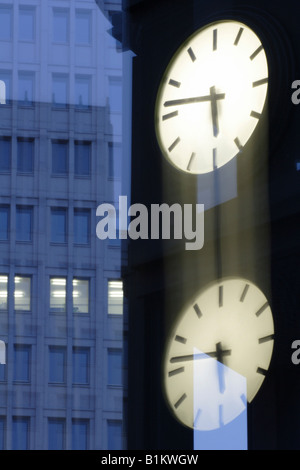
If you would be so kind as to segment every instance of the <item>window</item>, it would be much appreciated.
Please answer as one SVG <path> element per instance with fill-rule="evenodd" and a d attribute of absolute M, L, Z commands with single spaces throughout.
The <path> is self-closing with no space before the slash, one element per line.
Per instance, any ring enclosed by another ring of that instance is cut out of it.
<path fill-rule="evenodd" d="M 91 12 L 89 11 L 80 10 L 76 10 L 75 23 L 75 40 L 76 44 L 85 45 L 89 45 L 91 42 Z"/>
<path fill-rule="evenodd" d="M 118 280 L 112 280 L 108 281 L 108 314 L 117 315 L 122 315 L 123 313 L 123 282 Z"/>
<path fill-rule="evenodd" d="M 14 305 L 15 311 L 31 311 L 31 278 L 27 277 L 15 276 L 14 283 L 15 281 L 14 301 Z"/>
<path fill-rule="evenodd" d="M 117 349 L 116 350 L 112 349 L 108 349 L 108 385 L 118 386 L 122 386 L 123 381 L 122 380 L 122 351 Z"/>
<path fill-rule="evenodd" d="M 66 348 L 59 346 L 49 346 L 49 383 L 65 383 L 66 379 Z"/>
<path fill-rule="evenodd" d="M 65 448 L 65 419 L 48 418 L 48 450 L 64 450 Z"/>
<path fill-rule="evenodd" d="M 108 438 L 107 449 L 110 450 L 122 450 L 123 446 L 122 445 L 122 422 L 120 421 L 115 421 L 109 420 L 107 423 L 107 434 Z"/>
<path fill-rule="evenodd" d="M 9 137 L 0 137 L 0 172 L 9 172 L 11 168 L 11 138 Z"/>
<path fill-rule="evenodd" d="M 33 208 L 29 206 L 16 206 L 16 241 L 28 242 L 32 240 L 32 232 L 33 212 Z"/>
<path fill-rule="evenodd" d="M 119 179 L 121 178 L 122 158 L 122 145 L 119 143 L 114 143 L 110 142 L 109 145 L 109 178 Z"/>
<path fill-rule="evenodd" d="M 9 206 L 0 206 L 0 240 L 4 240 L 4 241 L 9 239 L 9 220 L 10 210 Z"/>
<path fill-rule="evenodd" d="M 91 104 L 91 78 L 87 76 L 76 76 L 75 79 L 75 105 L 77 108 L 84 109 L 88 109 Z"/>
<path fill-rule="evenodd" d="M 72 422 L 72 450 L 88 450 L 89 425 L 89 421 L 84 419 L 73 419 Z"/>
<path fill-rule="evenodd" d="M 6 275 L 2 275 L 1 273 L 0 278 L 0 310 L 7 310 L 8 306 L 7 298 L 8 296 L 8 276 Z"/>
<path fill-rule="evenodd" d="M 65 312 L 66 310 L 66 278 L 62 278 L 54 277 L 50 279 L 50 311 L 53 312 Z"/>
<path fill-rule="evenodd" d="M 18 138 L 17 143 L 17 168 L 18 172 L 23 173 L 32 173 L 34 165 L 34 139 L 28 138 Z"/>
<path fill-rule="evenodd" d="M 24 41 L 33 42 L 35 39 L 35 9 L 30 7 L 25 7 L 21 6 L 19 10 L 19 39 L 20 41 Z"/>
<path fill-rule="evenodd" d="M 6 424 L 5 417 L 1 416 L 0 416 L 0 451 L 3 450 L 5 450 L 5 435 L 6 429 L 5 422 Z"/>
<path fill-rule="evenodd" d="M 74 209 L 74 243 L 77 244 L 83 244 L 85 245 L 89 243 L 90 239 L 90 210 L 88 209 Z"/>
<path fill-rule="evenodd" d="M 122 79 L 119 77 L 110 77 L 109 82 L 109 96 L 110 110 L 111 112 L 120 113 L 122 112 Z"/>
<path fill-rule="evenodd" d="M 19 382 L 30 382 L 30 368 L 31 350 L 31 346 L 27 345 L 14 345 L 14 381 Z"/>
<path fill-rule="evenodd" d="M 89 384 L 89 367 L 90 353 L 89 348 L 77 347 L 73 347 L 73 369 L 72 380 L 74 384 Z"/>
<path fill-rule="evenodd" d="M 54 107 L 59 108 L 65 108 L 67 107 L 68 99 L 68 77 L 67 75 L 59 74 L 53 74 L 52 81 L 52 103 Z"/>
<path fill-rule="evenodd" d="M 0 97 L 0 101 L 1 105 L 6 104 L 10 104 L 12 99 L 12 79 L 11 72 L 6 70 L 1 70 L 0 73 L 0 79 L 5 85 L 5 95 Z"/>
<path fill-rule="evenodd" d="M 53 37 L 53 42 L 60 43 L 68 43 L 69 41 L 69 11 L 65 9 L 54 8 L 53 11 L 53 31 L 52 29 Z"/>
<path fill-rule="evenodd" d="M 73 312 L 76 313 L 89 313 L 89 280 L 83 279 L 78 279 L 74 278 L 73 281 Z"/>
<path fill-rule="evenodd" d="M 7 41 L 11 40 L 12 36 L 12 9 L 11 7 L 2 5 L 0 8 L 0 40 L 3 41 Z"/>
<path fill-rule="evenodd" d="M 56 140 L 52 141 L 52 173 L 56 175 L 67 175 L 68 171 L 68 151 L 69 147 L 67 141 L 59 140 Z"/>
<path fill-rule="evenodd" d="M 0 382 L 4 382 L 6 379 L 6 364 L 1 364 L 0 362 Z M 0 444 L 0 451 L 1 449 L 1 442 Z M 1 429 L 0 432 L 1 434 Z"/>
<path fill-rule="evenodd" d="M 76 176 L 90 176 L 91 170 L 91 143 L 87 142 L 75 141 L 75 152 L 74 171 Z"/>
<path fill-rule="evenodd" d="M 13 417 L 12 426 L 12 446 L 13 450 L 25 450 L 29 449 L 29 426 L 30 422 L 28 417 Z"/>
<path fill-rule="evenodd" d="M 56 243 L 66 243 L 67 239 L 67 209 L 63 208 L 52 208 L 51 211 L 51 242 Z"/>
<path fill-rule="evenodd" d="M 19 104 L 23 106 L 27 106 L 32 107 L 34 103 L 34 94 L 35 78 L 34 73 L 30 72 L 19 72 L 19 87 L 18 91 L 19 95 L 18 96 Z"/>

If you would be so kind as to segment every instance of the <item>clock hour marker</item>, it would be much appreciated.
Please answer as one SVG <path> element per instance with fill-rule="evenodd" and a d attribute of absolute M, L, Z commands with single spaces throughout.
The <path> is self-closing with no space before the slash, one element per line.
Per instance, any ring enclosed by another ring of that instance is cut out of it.
<path fill-rule="evenodd" d="M 187 397 L 188 396 L 184 393 L 174 405 L 175 409 L 177 409 L 184 401 Z"/>
<path fill-rule="evenodd" d="M 219 423 L 220 427 L 224 426 L 223 410 L 223 405 L 219 405 Z"/>
<path fill-rule="evenodd" d="M 189 163 L 187 167 L 187 171 L 190 171 L 191 169 L 192 164 L 194 159 L 196 155 L 197 154 L 193 153 L 192 154 L 190 158 Z"/>
<path fill-rule="evenodd" d="M 253 82 L 253 88 L 263 85 L 268 83 L 268 78 L 266 78 Z"/>
<path fill-rule="evenodd" d="M 256 312 L 256 316 L 259 317 L 269 306 L 268 302 L 267 302 Z"/>
<path fill-rule="evenodd" d="M 261 344 L 274 340 L 274 334 L 272 334 L 261 338 L 258 340 L 259 344 Z"/>
<path fill-rule="evenodd" d="M 262 114 L 254 111 L 251 111 L 251 112 L 250 116 L 254 118 L 259 119 L 261 118 Z"/>
<path fill-rule="evenodd" d="M 164 121 L 171 118 L 178 116 L 178 111 L 175 111 L 173 112 L 162 116 L 162 120 Z"/>
<path fill-rule="evenodd" d="M 216 51 L 217 49 L 217 37 L 218 31 L 219 30 L 215 29 L 213 31 L 213 51 Z"/>
<path fill-rule="evenodd" d="M 170 83 L 168 84 L 177 88 L 180 88 L 181 84 L 182 83 L 175 80 L 171 79 L 170 79 L 168 83 Z"/>
<path fill-rule="evenodd" d="M 195 304 L 193 307 L 199 319 L 202 317 L 202 313 L 198 305 L 199 304 Z"/>
<path fill-rule="evenodd" d="M 178 335 L 175 336 L 175 341 L 180 342 L 178 343 L 186 344 L 187 340 L 187 339 Z"/>
<path fill-rule="evenodd" d="M 267 372 L 268 371 L 262 368 L 258 367 L 256 372 L 259 374 L 266 376 Z"/>
<path fill-rule="evenodd" d="M 244 302 L 246 296 L 248 292 L 250 286 L 248 285 L 250 284 L 246 284 L 240 299 L 240 302 Z"/>
<path fill-rule="evenodd" d="M 213 150 L 213 168 L 214 170 L 217 169 L 217 150 L 215 147 Z"/>
<path fill-rule="evenodd" d="M 251 60 L 254 60 L 257 56 L 263 49 L 263 47 L 261 44 L 253 53 L 250 57 Z"/>
<path fill-rule="evenodd" d="M 234 45 L 237 46 L 241 38 L 242 34 L 244 30 L 245 29 L 241 27 L 239 30 L 239 31 L 235 40 Z"/>
<path fill-rule="evenodd" d="M 247 404 L 247 400 L 245 394 L 242 394 L 240 398 L 241 398 L 242 401 L 246 408 Z"/>
<path fill-rule="evenodd" d="M 192 48 L 190 47 L 187 51 L 192 61 L 194 62 L 196 61 L 196 57 Z"/>
<path fill-rule="evenodd" d="M 181 367 L 179 368 L 168 372 L 168 376 L 171 377 L 172 377 L 179 374 L 183 373 L 185 369 L 184 367 Z"/>
<path fill-rule="evenodd" d="M 223 286 L 219 286 L 219 306 L 220 308 L 223 307 Z"/>
<path fill-rule="evenodd" d="M 173 152 L 171 151 L 178 145 L 180 141 L 180 137 L 178 137 L 171 145 L 171 146 L 168 148 L 169 152 Z"/>
<path fill-rule="evenodd" d="M 193 425 L 195 429 L 197 427 L 198 421 L 201 414 L 201 409 L 198 409 Z"/>
<path fill-rule="evenodd" d="M 241 152 L 243 149 L 243 147 L 238 137 L 234 140 L 234 142 L 239 150 Z"/>

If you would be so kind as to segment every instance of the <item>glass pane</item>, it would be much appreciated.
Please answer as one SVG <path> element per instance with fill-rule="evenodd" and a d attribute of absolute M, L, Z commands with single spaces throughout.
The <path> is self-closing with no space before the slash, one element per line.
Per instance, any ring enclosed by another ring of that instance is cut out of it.
<path fill-rule="evenodd" d="M 12 434 L 12 444 L 13 450 L 27 450 L 29 447 L 29 418 L 23 418 L 15 417 L 14 419 L 13 417 Z"/>
<path fill-rule="evenodd" d="M 67 43 L 69 40 L 69 13 L 67 10 L 57 9 L 53 9 L 53 40 L 54 42 L 63 43 Z"/>
<path fill-rule="evenodd" d="M 120 350 L 108 350 L 108 384 L 111 385 L 121 386 L 122 384 L 122 351 Z"/>
<path fill-rule="evenodd" d="M 52 170 L 53 174 L 63 175 L 67 174 L 68 170 L 68 142 L 62 141 L 53 141 L 52 144 Z"/>
<path fill-rule="evenodd" d="M 89 424 L 87 420 L 74 419 L 72 422 L 72 450 L 87 450 L 88 448 L 88 434 Z"/>
<path fill-rule="evenodd" d="M 31 278 L 29 277 L 24 277 L 16 276 L 15 279 L 15 290 L 14 294 L 15 310 L 28 311 L 32 310 L 31 309 Z"/>
<path fill-rule="evenodd" d="M 117 179 L 121 178 L 122 160 L 122 145 L 119 143 L 109 143 L 109 177 L 112 178 L 117 178 Z"/>
<path fill-rule="evenodd" d="M 23 72 L 19 73 L 19 88 L 18 93 L 19 93 L 18 97 L 19 101 L 22 106 L 31 106 L 33 105 L 34 97 L 34 76 L 32 73 L 26 72 Z"/>
<path fill-rule="evenodd" d="M 90 77 L 81 77 L 77 76 L 75 80 L 75 105 L 78 107 L 83 108 L 87 108 L 90 106 L 91 102 L 90 95 L 91 97 L 91 82 Z"/>
<path fill-rule="evenodd" d="M 50 281 L 50 310 L 53 312 L 65 312 L 66 308 L 66 279 L 64 278 L 51 278 Z"/>
<path fill-rule="evenodd" d="M 51 212 L 51 241 L 55 243 L 66 243 L 67 237 L 67 213 L 66 209 L 63 209 L 60 208 L 56 209 L 52 209 Z"/>
<path fill-rule="evenodd" d="M 12 9 L 9 7 L 0 6 L 0 40 L 10 40 L 12 36 Z"/>
<path fill-rule="evenodd" d="M 49 418 L 48 421 L 48 450 L 63 450 L 65 447 L 65 421 L 62 419 L 55 419 Z"/>
<path fill-rule="evenodd" d="M 4 275 L 0 275 L 0 310 L 7 310 L 7 306 L 8 288 L 8 276 Z"/>
<path fill-rule="evenodd" d="M 122 315 L 123 313 L 123 283 L 122 281 L 114 280 L 110 280 L 112 281 L 108 281 L 108 314 L 113 314 Z"/>
<path fill-rule="evenodd" d="M 14 345 L 14 380 L 22 382 L 29 382 L 30 378 L 30 346 L 24 345 Z"/>
<path fill-rule="evenodd" d="M 0 240 L 8 240 L 9 236 L 9 207 L 5 206 L 0 206 Z"/>
<path fill-rule="evenodd" d="M 34 150 L 34 140 L 32 139 L 18 139 L 17 150 L 17 170 L 20 172 L 28 173 L 32 173 L 33 172 Z"/>
<path fill-rule="evenodd" d="M 90 12 L 86 11 L 82 11 L 78 10 L 77 12 L 76 10 L 75 29 L 75 40 L 77 44 L 90 44 L 91 38 L 91 16 Z"/>
<path fill-rule="evenodd" d="M 91 146 L 90 142 L 85 142 L 83 143 L 79 142 L 75 142 L 75 170 L 75 175 L 78 176 L 90 176 L 91 154 Z"/>
<path fill-rule="evenodd" d="M 89 349 L 85 348 L 73 348 L 73 380 L 72 380 L 74 384 L 89 384 Z"/>
<path fill-rule="evenodd" d="M 0 417 L 0 451 L 5 449 L 5 419 L 4 417 Z"/>
<path fill-rule="evenodd" d="M 1 138 L 0 139 L 0 171 L 4 172 L 9 171 L 10 171 L 11 165 L 11 140 L 12 139 L 3 137 Z"/>
<path fill-rule="evenodd" d="M 53 75 L 52 86 L 52 102 L 55 107 L 65 108 L 67 106 L 68 100 L 68 77 L 64 75 Z"/>
<path fill-rule="evenodd" d="M 90 233 L 90 211 L 88 210 L 79 210 L 75 209 L 74 212 L 74 243 L 79 244 L 87 244 L 89 243 Z"/>
<path fill-rule="evenodd" d="M 73 312 L 80 313 L 89 313 L 89 280 L 75 279 L 73 279 Z"/>
<path fill-rule="evenodd" d="M 33 41 L 35 38 L 35 10 L 31 8 L 20 8 L 19 13 L 19 39 L 23 41 Z"/>
<path fill-rule="evenodd" d="M 0 72 L 0 80 L 4 82 L 5 86 L 5 96 L 0 96 L 0 103 L 3 104 L 10 104 L 12 98 L 11 85 L 12 82 L 11 73 L 10 71 L 3 70 L 1 71 Z"/>
<path fill-rule="evenodd" d="M 122 450 L 122 422 L 116 421 L 108 421 L 108 430 L 107 428 L 108 436 L 108 445 L 107 449 L 110 450 Z"/>
<path fill-rule="evenodd" d="M 122 111 L 122 82 L 121 78 L 117 77 L 110 77 L 109 82 L 109 100 L 110 108 L 111 112 L 121 113 Z"/>
<path fill-rule="evenodd" d="M 66 355 L 66 349 L 63 347 L 56 347 L 52 346 L 54 347 L 49 347 L 49 383 L 65 383 L 65 377 Z"/>
<path fill-rule="evenodd" d="M 31 207 L 24 207 L 18 206 L 16 210 L 16 240 L 19 241 L 31 241 L 32 237 L 32 215 L 33 211 Z"/>

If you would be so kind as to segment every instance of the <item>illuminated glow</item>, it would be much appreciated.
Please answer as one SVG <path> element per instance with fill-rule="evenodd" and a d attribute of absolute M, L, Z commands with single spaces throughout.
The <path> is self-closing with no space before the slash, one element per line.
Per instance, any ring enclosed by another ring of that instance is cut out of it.
<path fill-rule="evenodd" d="M 8 277 L 6 276 L 0 276 L 0 283 L 7 283 L 8 281 Z"/>
<path fill-rule="evenodd" d="M 55 278 L 51 279 L 51 281 L 52 286 L 53 285 L 60 286 L 66 286 L 66 279 L 59 278 Z"/>
<path fill-rule="evenodd" d="M 238 154 L 241 149 L 246 145 L 259 122 L 259 116 L 263 113 L 268 89 L 268 67 L 266 55 L 260 40 L 254 32 L 244 24 L 234 21 L 223 21 L 208 26 L 198 31 L 180 48 L 171 61 L 163 78 L 157 99 L 155 113 L 157 138 L 164 156 L 178 169 L 188 173 L 201 174 L 214 171 L 212 149 L 216 149 L 218 156 L 218 167 L 222 167 Z M 169 86 L 175 81 L 170 77 L 176 77 L 176 81 L 180 86 Z M 234 143 L 238 135 L 240 148 Z M 190 164 L 192 154 L 197 155 Z M 255 110 L 255 119 L 253 119 L 253 110 Z"/>
<path fill-rule="evenodd" d="M 51 297 L 61 298 L 65 298 L 66 296 L 66 295 L 65 291 L 53 291 L 51 295 L 53 296 Z"/>

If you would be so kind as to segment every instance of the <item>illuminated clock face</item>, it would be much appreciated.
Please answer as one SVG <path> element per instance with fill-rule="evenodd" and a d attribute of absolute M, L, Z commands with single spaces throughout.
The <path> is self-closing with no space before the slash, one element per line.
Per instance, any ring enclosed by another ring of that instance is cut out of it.
<path fill-rule="evenodd" d="M 262 43 L 256 34 L 247 25 L 234 21 L 222 21 L 208 25 L 198 31 L 183 44 L 173 57 L 162 80 L 158 94 L 155 110 L 156 135 L 162 152 L 169 161 L 178 169 L 191 174 L 205 174 L 224 165 L 241 152 L 251 137 L 263 114 L 268 90 L 268 69 L 267 58 Z"/>
<path fill-rule="evenodd" d="M 211 430 L 227 424 L 238 416 L 246 409 L 247 403 L 253 400 L 264 380 L 271 361 L 274 339 L 274 327 L 271 309 L 265 296 L 259 288 L 251 282 L 240 278 L 227 278 L 210 285 L 196 296 L 182 313 L 167 346 L 163 367 L 165 396 L 171 411 L 182 424 L 188 427 L 200 430 Z"/>

